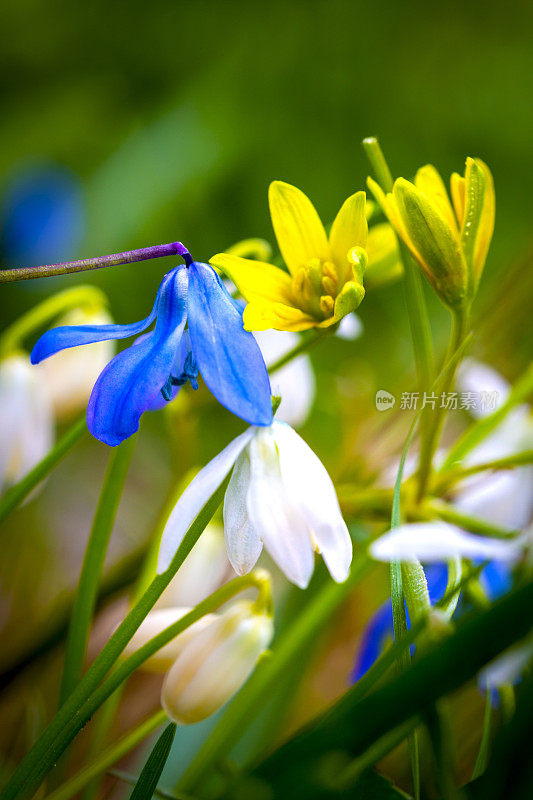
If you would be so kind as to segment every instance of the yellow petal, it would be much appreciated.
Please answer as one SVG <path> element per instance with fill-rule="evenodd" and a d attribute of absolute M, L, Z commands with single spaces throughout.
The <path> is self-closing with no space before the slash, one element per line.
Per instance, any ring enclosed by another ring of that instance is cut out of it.
<path fill-rule="evenodd" d="M 433 165 L 426 165 L 418 170 L 415 179 L 415 185 L 419 191 L 426 195 L 428 202 L 434 204 L 436 208 L 443 216 L 452 230 L 458 235 L 459 232 L 456 218 L 447 193 L 446 187 L 439 173 Z"/>
<path fill-rule="evenodd" d="M 218 253 L 210 259 L 210 264 L 222 270 L 236 286 L 247 301 L 262 300 L 275 301 L 292 304 L 292 297 L 291 278 L 285 271 L 270 264 L 243 258 L 225 253 Z"/>
<path fill-rule="evenodd" d="M 272 222 L 280 250 L 286 264 L 291 274 L 295 275 L 299 268 L 303 266 L 312 259 L 329 260 L 330 256 L 327 238 L 323 225 L 313 205 L 306 195 L 297 188 L 282 181 L 273 181 L 269 188 L 269 203 Z"/>
<path fill-rule="evenodd" d="M 339 271 L 339 277 L 341 285 L 351 276 L 352 269 L 347 254 L 355 246 L 366 248 L 368 228 L 365 212 L 366 195 L 363 190 L 352 195 L 344 202 L 333 223 L 329 238 L 331 256 Z"/>
<path fill-rule="evenodd" d="M 457 219 L 460 226 L 462 226 L 464 216 L 465 202 L 465 178 L 457 173 L 452 173 L 450 184 L 452 199 Z"/>
<path fill-rule="evenodd" d="M 417 250 L 408 233 L 398 209 L 396 201 L 392 193 L 385 194 L 377 182 L 368 176 L 367 184 L 372 193 L 397 234 L 407 246 L 416 260 L 422 264 L 422 258 L 420 254 Z"/>
<path fill-rule="evenodd" d="M 273 328 L 277 330 L 299 332 L 318 325 L 314 318 L 297 308 L 276 302 L 272 303 L 257 301 L 246 304 L 243 316 L 244 328 L 249 331 L 258 331 Z"/>
<path fill-rule="evenodd" d="M 461 234 L 461 240 L 466 260 L 471 267 L 474 279 L 473 291 L 476 288 L 484 265 L 494 229 L 495 207 L 495 196 L 492 175 L 486 164 L 479 159 L 467 158 L 465 176 L 465 210 Z"/>

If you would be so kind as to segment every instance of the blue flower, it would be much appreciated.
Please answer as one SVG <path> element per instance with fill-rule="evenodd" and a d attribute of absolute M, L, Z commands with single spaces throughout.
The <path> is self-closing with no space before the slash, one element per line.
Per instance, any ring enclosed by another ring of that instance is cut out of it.
<path fill-rule="evenodd" d="M 180 265 L 166 274 L 160 286 L 151 314 L 140 322 L 127 325 L 91 325 L 59 327 L 46 332 L 37 342 L 31 354 L 33 365 L 63 349 L 110 339 L 120 339 L 141 334 L 156 320 L 154 329 L 140 337 L 128 348 L 116 355 L 101 373 L 92 391 L 87 410 L 88 428 L 96 438 L 114 447 L 138 430 L 140 418 L 145 411 L 159 407 L 173 398 L 181 386 L 190 381 L 194 388 L 199 371 L 212 394 L 229 410 L 251 424 L 268 426 L 272 421 L 271 393 L 268 374 L 259 348 L 252 334 L 243 329 L 241 308 L 232 298 L 213 269 L 206 264 L 195 262 L 186 254 L 186 265 Z"/>

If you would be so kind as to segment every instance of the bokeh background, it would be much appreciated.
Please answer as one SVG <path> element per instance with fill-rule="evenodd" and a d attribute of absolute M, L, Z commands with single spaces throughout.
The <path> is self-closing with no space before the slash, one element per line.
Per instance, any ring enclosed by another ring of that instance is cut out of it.
<path fill-rule="evenodd" d="M 411 177 L 418 166 L 431 161 L 446 176 L 462 169 L 466 155 L 481 156 L 494 171 L 498 222 L 476 311 L 480 329 L 473 348 L 512 381 L 531 356 L 531 304 L 533 245 L 531 206 L 533 106 L 532 10 L 529 2 L 352 2 L 336 0 L 305 2 L 145 2 L 72 4 L 63 0 L 7 0 L 1 10 L 0 259 L 4 268 L 94 256 L 179 239 L 202 261 L 239 239 L 257 235 L 273 241 L 265 192 L 275 177 L 299 185 L 314 201 L 324 221 L 331 220 L 345 197 L 364 186 L 368 168 L 359 142 L 367 135 L 378 135 L 394 174 Z M 86 439 L 49 480 L 42 494 L 3 526 L 2 538 L 2 669 L 8 685 L 0 705 L 5 770 L 20 756 L 51 708 L 47 692 L 55 692 L 61 645 L 54 646 L 78 571 L 107 456 L 105 446 Z M 408 391 L 413 387 L 414 371 L 401 283 L 370 291 L 359 311 L 365 332 L 357 342 L 329 341 L 312 355 L 318 386 L 316 405 L 302 432 L 339 481 L 369 476 L 380 458 L 393 455 L 410 420 L 400 414 L 383 419 L 373 405 L 375 390 Z M 104 613 L 102 636 L 125 609 L 116 588 L 130 581 L 167 497 L 187 470 L 204 463 L 242 427 L 202 391 L 174 413 L 151 415 L 144 423 L 115 531 L 105 576 L 113 593 Z M 116 321 L 132 321 L 145 316 L 162 274 L 174 262 L 170 258 L 64 278 L 2 286 L 2 327 L 54 290 L 89 281 L 106 291 Z M 292 724 L 313 713 L 345 688 L 362 625 L 386 594 L 386 575 L 377 570 L 371 585 L 359 591 L 329 631 L 292 711 Z M 440 304 L 427 292 L 437 346 L 443 346 L 448 320 Z M 145 710 L 144 694 L 132 691 L 123 726 Z M 43 643 L 43 656 L 34 667 L 24 668 L 25 658 Z M 196 728 L 181 750 L 195 747 Z"/>

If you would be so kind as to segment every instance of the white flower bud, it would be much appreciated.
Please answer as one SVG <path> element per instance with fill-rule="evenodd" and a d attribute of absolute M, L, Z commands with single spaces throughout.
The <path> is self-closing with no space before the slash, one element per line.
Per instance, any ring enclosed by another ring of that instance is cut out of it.
<path fill-rule="evenodd" d="M 186 644 L 213 621 L 217 619 L 216 615 L 208 614 L 187 628 L 149 658 L 142 665 L 142 669 L 150 672 L 163 673 L 170 669 L 182 651 Z M 149 613 L 125 648 L 123 655 L 128 656 L 139 649 L 150 640 L 176 622 L 192 609 L 186 607 L 154 609 Z"/>
<path fill-rule="evenodd" d="M 0 363 L 0 488 L 7 484 L 14 484 L 27 474 L 48 452 L 52 446 L 54 437 L 54 429 L 52 413 L 48 399 L 44 391 L 41 376 L 36 373 L 27 356 L 15 355 L 7 358 Z"/>
<path fill-rule="evenodd" d="M 273 624 L 270 615 L 255 612 L 251 601 L 243 601 L 234 604 L 186 643 L 166 677 L 162 689 L 161 702 L 169 717 L 181 724 L 188 724 L 200 721 L 213 713 L 241 688 L 253 670 L 260 656 L 270 643 L 273 633 Z"/>
<path fill-rule="evenodd" d="M 101 342 L 65 349 L 32 368 L 40 371 L 56 417 L 61 418 L 69 418 L 80 411 L 86 406 L 93 387 L 99 375 L 115 354 L 116 344 L 112 339 Z M 55 326 L 72 325 L 96 325 L 109 324 L 113 322 L 108 312 L 103 309 L 94 312 L 87 312 L 79 307 L 70 311 L 58 320 Z"/>

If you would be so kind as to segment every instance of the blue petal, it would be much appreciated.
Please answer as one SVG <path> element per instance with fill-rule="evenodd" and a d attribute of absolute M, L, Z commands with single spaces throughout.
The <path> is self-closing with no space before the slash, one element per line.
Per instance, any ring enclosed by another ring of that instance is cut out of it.
<path fill-rule="evenodd" d="M 30 355 L 31 363 L 36 364 L 56 353 L 64 349 L 77 346 L 106 340 L 126 338 L 141 333 L 153 322 L 156 316 L 162 288 L 166 279 L 173 272 L 170 272 L 161 283 L 150 315 L 145 319 L 135 323 L 122 325 L 117 324 L 95 325 L 61 326 L 45 332 L 36 343 Z"/>
<path fill-rule="evenodd" d="M 185 330 L 180 341 L 174 361 L 169 375 L 170 400 L 166 400 L 161 392 L 159 394 L 151 404 L 149 410 L 159 410 L 165 407 L 167 403 L 176 397 L 181 387 L 189 380 L 194 388 L 198 388 L 196 380 L 198 373 L 191 351 L 189 332 Z M 170 381 L 170 376 L 180 382 L 179 383 Z"/>
<path fill-rule="evenodd" d="M 487 564 L 480 576 L 480 581 L 490 600 L 494 601 L 511 590 L 513 584 L 512 569 L 508 563 L 496 561 L 492 561 Z"/>
<path fill-rule="evenodd" d="M 353 682 L 358 681 L 370 668 L 378 658 L 385 647 L 388 641 L 392 641 L 394 636 L 392 606 L 390 599 L 376 611 L 365 628 L 351 678 Z"/>
<path fill-rule="evenodd" d="M 186 268 L 178 268 L 167 275 L 161 285 L 159 305 L 157 311 L 157 321 L 155 329 L 142 340 L 118 354 L 101 373 L 92 391 L 87 411 L 88 428 L 94 436 L 107 444 L 115 446 L 138 430 L 141 415 L 152 405 L 168 378 L 173 364 L 186 321 L 188 276 Z"/>
<path fill-rule="evenodd" d="M 216 398 L 233 413 L 252 424 L 259 425 L 270 425 L 272 421 L 271 392 L 267 370 L 260 350 L 252 334 L 243 329 L 242 314 L 213 269 L 205 264 L 195 262 L 190 265 L 189 304 L 189 328 L 193 353 L 205 383 Z"/>
<path fill-rule="evenodd" d="M 448 568 L 446 562 L 434 563 L 424 566 L 430 600 L 432 605 L 435 605 L 444 595 L 446 591 L 448 578 Z"/>

